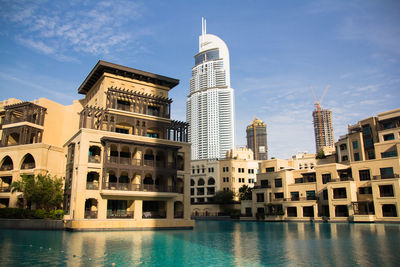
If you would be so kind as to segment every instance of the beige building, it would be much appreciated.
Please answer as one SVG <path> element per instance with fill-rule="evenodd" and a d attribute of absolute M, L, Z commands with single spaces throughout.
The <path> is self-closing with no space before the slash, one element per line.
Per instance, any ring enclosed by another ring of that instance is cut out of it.
<path fill-rule="evenodd" d="M 21 121 L 14 122 L 29 130 L 19 130 L 19 137 L 10 130 L 14 125 L 8 127 L 8 110 L 14 106 L 5 106 L 2 143 L 9 146 L 0 149 L 2 158 L 1 167 L 9 173 L 19 171 L 13 175 L 13 179 L 18 179 L 21 170 L 4 166 L 10 166 L 8 157 L 16 163 L 22 160 L 12 156 L 12 149 L 17 150 L 22 149 L 29 140 L 29 146 L 55 146 L 54 150 L 59 149 L 59 157 L 46 155 L 51 152 L 52 148 L 40 148 L 40 157 L 33 155 L 36 165 L 29 164 L 31 173 L 48 172 L 65 176 L 65 190 L 64 203 L 66 227 L 77 230 L 118 228 L 123 229 L 158 228 L 182 228 L 193 227 L 194 223 L 190 220 L 189 185 L 183 181 L 189 180 L 190 145 L 187 141 L 187 123 L 170 120 L 172 100 L 168 98 L 168 92 L 180 82 L 175 79 L 122 66 L 100 60 L 77 90 L 86 97 L 70 106 L 64 107 L 60 105 L 59 109 L 64 108 L 65 116 L 50 105 L 45 105 L 49 100 L 36 103 L 26 102 L 38 111 L 34 114 L 30 114 L 31 106 L 27 111 L 19 110 L 15 114 L 23 114 Z M 7 206 L 16 206 L 11 199 Z"/>
<path fill-rule="evenodd" d="M 400 221 L 399 213 L 400 205 L 400 162 L 398 154 L 400 147 L 400 109 L 381 113 L 376 117 L 369 118 L 349 127 L 349 134 L 340 138 L 336 145 L 338 163 L 323 161 L 316 162 L 313 169 L 301 170 L 289 161 L 283 160 L 271 160 L 262 162 L 261 174 L 258 174 L 256 187 L 253 191 L 253 201 L 242 206 L 242 213 L 250 214 L 253 218 L 265 216 L 268 220 L 304 220 L 359 221 L 371 222 L 376 221 Z"/>
<path fill-rule="evenodd" d="M 215 160 L 197 160 L 191 161 L 191 182 L 190 186 L 191 202 L 191 210 L 193 215 L 214 215 L 220 211 L 220 206 L 211 203 L 216 192 L 221 191 L 233 191 L 235 194 L 234 200 L 239 201 L 239 188 L 245 185 L 253 187 L 256 180 L 256 176 L 258 172 L 258 161 L 254 160 L 254 156 L 252 150 L 247 148 L 237 148 L 227 151 L 225 159 Z"/>

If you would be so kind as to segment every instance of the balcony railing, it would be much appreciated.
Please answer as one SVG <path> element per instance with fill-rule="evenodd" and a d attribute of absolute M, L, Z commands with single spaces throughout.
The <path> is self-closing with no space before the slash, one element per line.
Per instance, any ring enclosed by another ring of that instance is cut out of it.
<path fill-rule="evenodd" d="M 0 192 L 10 192 L 11 189 L 9 185 L 8 187 L 0 187 Z"/>
<path fill-rule="evenodd" d="M 166 212 L 164 211 L 144 211 L 142 215 L 142 218 L 146 219 L 155 218 L 166 218 Z"/>
<path fill-rule="evenodd" d="M 13 169 L 13 165 L 10 164 L 8 165 L 3 164 L 0 169 L 0 171 L 8 171 Z"/>
<path fill-rule="evenodd" d="M 274 198 L 274 200 L 279 201 L 296 201 L 313 200 L 318 200 L 319 198 L 315 196 L 308 196 L 306 197 L 299 197 L 283 198 Z"/>
<path fill-rule="evenodd" d="M 120 183 L 109 183 L 105 182 L 103 188 L 103 189 L 110 190 L 134 191 L 139 191 L 160 192 L 166 192 L 179 193 L 183 193 L 183 187 L 179 188 L 175 186 L 165 186 L 161 185 L 145 184 L 140 184 Z"/>
<path fill-rule="evenodd" d="M 89 156 L 88 161 L 90 163 L 100 163 L 100 156 L 98 155 L 94 155 L 96 156 Z"/>
<path fill-rule="evenodd" d="M 345 199 L 348 197 L 344 194 L 334 194 L 333 198 L 336 199 Z"/>
<path fill-rule="evenodd" d="M 373 180 L 389 179 L 399 178 L 399 174 L 385 174 L 383 175 L 377 175 L 373 176 Z"/>
<path fill-rule="evenodd" d="M 119 210 L 107 210 L 107 218 L 110 219 L 129 219 L 133 218 L 134 214 L 134 212 L 133 211 Z"/>
<path fill-rule="evenodd" d="M 33 162 L 29 162 L 31 163 L 24 163 L 21 165 L 21 169 L 34 169 L 35 167 L 35 163 Z"/>
<path fill-rule="evenodd" d="M 271 185 L 256 185 L 252 188 L 256 189 L 269 188 L 271 188 Z"/>
<path fill-rule="evenodd" d="M 85 211 L 84 218 L 87 219 L 97 219 L 98 215 L 98 211 Z"/>
<path fill-rule="evenodd" d="M 380 197 L 394 197 L 394 192 L 389 192 L 391 191 L 387 192 L 380 192 Z"/>
<path fill-rule="evenodd" d="M 350 177 L 343 177 L 339 178 L 332 179 L 328 182 L 337 182 L 350 181 L 354 181 L 354 178 Z"/>
<path fill-rule="evenodd" d="M 99 188 L 99 183 L 97 182 L 87 182 L 86 187 L 86 189 L 91 190 L 98 190 Z"/>

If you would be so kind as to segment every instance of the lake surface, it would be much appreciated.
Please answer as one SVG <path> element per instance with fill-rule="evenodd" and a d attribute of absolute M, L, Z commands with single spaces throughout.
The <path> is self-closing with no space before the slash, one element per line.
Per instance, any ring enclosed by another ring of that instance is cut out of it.
<path fill-rule="evenodd" d="M 194 230 L 139 231 L 119 232 L 75 232 L 53 231 L 0 230 L 0 266 L 7 266 L 119 266 L 274 266 L 386 266 L 400 266 L 400 224 L 358 224 L 336 223 L 284 223 L 209 221 L 197 221 Z"/>

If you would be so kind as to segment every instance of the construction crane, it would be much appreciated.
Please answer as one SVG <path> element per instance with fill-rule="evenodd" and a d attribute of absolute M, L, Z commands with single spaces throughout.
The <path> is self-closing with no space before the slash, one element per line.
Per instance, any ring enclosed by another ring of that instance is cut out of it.
<path fill-rule="evenodd" d="M 328 89 L 330 86 L 330 84 L 328 84 L 325 89 L 319 101 L 317 99 L 314 91 L 312 87 L 310 85 L 310 89 L 313 95 L 314 101 L 314 105 L 317 110 L 318 115 L 319 127 L 319 131 L 321 143 L 321 146 L 324 146 L 324 137 L 322 129 L 323 127 L 322 123 L 321 108 L 321 103 L 323 99 L 326 94 Z"/>

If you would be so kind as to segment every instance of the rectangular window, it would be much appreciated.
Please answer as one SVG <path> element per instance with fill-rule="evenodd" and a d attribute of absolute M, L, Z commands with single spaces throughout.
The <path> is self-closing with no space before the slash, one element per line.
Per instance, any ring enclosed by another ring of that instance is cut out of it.
<path fill-rule="evenodd" d="M 258 193 L 256 194 L 257 200 L 257 202 L 264 202 L 264 193 Z"/>
<path fill-rule="evenodd" d="M 316 195 L 314 190 L 310 191 L 306 191 L 306 196 L 307 200 L 316 200 Z"/>
<path fill-rule="evenodd" d="M 395 150 L 391 151 L 389 151 L 381 153 L 381 157 L 383 158 L 396 157 L 397 157 L 397 151 Z"/>
<path fill-rule="evenodd" d="M 266 172 L 275 172 L 275 168 L 273 167 L 268 167 L 270 168 L 266 168 Z"/>
<path fill-rule="evenodd" d="M 336 199 L 340 199 L 347 198 L 346 189 L 347 188 L 334 188 L 333 191 L 333 198 Z"/>
<path fill-rule="evenodd" d="M 354 153 L 354 161 L 359 161 L 360 159 L 359 153 Z"/>
<path fill-rule="evenodd" d="M 323 200 L 328 200 L 328 192 L 326 188 L 324 191 L 323 189 Z"/>
<path fill-rule="evenodd" d="M 394 134 L 393 133 L 384 135 L 383 136 L 384 141 L 394 140 L 395 138 L 394 139 Z"/>
<path fill-rule="evenodd" d="M 381 176 L 382 179 L 393 178 L 394 178 L 394 174 L 393 169 L 392 167 L 388 167 L 384 168 L 380 168 L 380 172 Z"/>
<path fill-rule="evenodd" d="M 390 129 L 395 128 L 393 126 L 393 122 L 389 121 L 391 122 L 386 122 L 381 125 L 383 125 L 383 129 Z"/>
<path fill-rule="evenodd" d="M 291 192 L 291 200 L 294 201 L 298 201 L 299 199 L 299 192 Z"/>
<path fill-rule="evenodd" d="M 380 194 L 381 197 L 394 197 L 393 186 L 391 185 L 381 185 L 383 186 L 379 186 Z"/>
<path fill-rule="evenodd" d="M 342 156 L 342 161 L 348 161 L 348 156 L 346 155 L 344 156 Z"/>
<path fill-rule="evenodd" d="M 347 150 L 347 145 L 345 144 L 341 144 L 340 146 L 340 150 L 343 150 L 341 151 L 346 150 Z"/>
<path fill-rule="evenodd" d="M 268 188 L 268 180 L 261 180 L 261 188 Z"/>
<path fill-rule="evenodd" d="M 353 145 L 353 149 L 358 149 L 358 142 L 357 141 L 353 141 L 352 143 Z"/>
<path fill-rule="evenodd" d="M 367 170 L 359 170 L 359 173 L 360 181 L 371 180 L 370 174 L 370 170 L 369 169 Z"/>
<path fill-rule="evenodd" d="M 282 179 L 281 178 L 277 178 L 276 180 L 275 178 L 275 187 L 277 188 L 282 187 Z"/>
<path fill-rule="evenodd" d="M 329 173 L 327 174 L 322 174 L 322 180 L 323 184 L 325 184 L 331 181 L 331 174 Z"/>
<path fill-rule="evenodd" d="M 284 197 L 284 193 L 282 192 L 278 192 L 280 193 L 275 193 L 275 199 L 283 199 Z"/>

